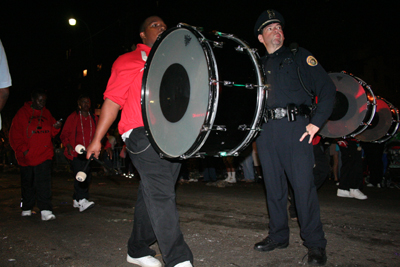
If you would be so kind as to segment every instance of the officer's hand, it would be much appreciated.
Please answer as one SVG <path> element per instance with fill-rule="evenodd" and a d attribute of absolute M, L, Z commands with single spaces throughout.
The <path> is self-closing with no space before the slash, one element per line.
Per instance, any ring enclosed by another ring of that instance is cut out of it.
<path fill-rule="evenodd" d="M 299 141 L 302 142 L 308 134 L 310 136 L 309 141 L 308 143 L 310 144 L 311 143 L 313 139 L 315 134 L 319 131 L 319 127 L 316 126 L 310 123 L 306 127 L 305 133 L 302 136 Z"/>

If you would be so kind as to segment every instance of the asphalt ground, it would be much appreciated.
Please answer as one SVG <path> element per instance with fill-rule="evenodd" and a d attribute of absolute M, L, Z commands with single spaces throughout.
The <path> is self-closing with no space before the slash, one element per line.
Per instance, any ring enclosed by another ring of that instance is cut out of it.
<path fill-rule="evenodd" d="M 20 202 L 20 181 L 18 170 L 0 172 L 0 266 L 136 266 L 126 262 L 127 243 L 133 224 L 133 215 L 137 189 L 139 181 L 136 177 L 131 179 L 120 176 L 95 176 L 90 190 L 92 199 L 96 204 L 93 208 L 81 213 L 72 206 L 73 177 L 67 172 L 53 172 L 53 203 L 56 220 L 45 222 L 41 221 L 39 210 L 30 217 L 21 217 Z M 268 215 L 263 184 L 257 183 L 239 183 L 224 187 L 210 186 L 200 181 L 177 185 L 177 204 L 180 215 L 181 227 L 187 242 L 193 251 L 195 267 L 214 267 L 302 266 L 307 265 L 307 249 L 303 246 L 299 233 L 299 224 L 295 221 L 289 220 L 291 232 L 289 248 L 267 252 L 260 252 L 253 250 L 253 245 L 267 236 L 268 230 Z M 326 266 L 400 266 L 400 190 L 396 188 L 372 188 L 366 187 L 362 190 L 368 196 L 368 200 L 361 201 L 356 199 L 340 198 L 336 196 L 336 184 L 328 180 L 318 193 L 321 207 L 321 217 L 328 242 L 327 249 L 328 261 Z M 158 253 L 156 257 L 162 260 L 157 244 L 152 245 Z"/>

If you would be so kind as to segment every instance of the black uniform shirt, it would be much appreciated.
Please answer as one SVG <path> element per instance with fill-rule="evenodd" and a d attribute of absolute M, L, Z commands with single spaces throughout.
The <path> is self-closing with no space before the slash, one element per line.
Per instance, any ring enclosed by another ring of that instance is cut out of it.
<path fill-rule="evenodd" d="M 310 122 L 320 128 L 329 117 L 332 112 L 336 89 L 334 83 L 310 52 L 300 47 L 295 57 L 289 48 L 283 46 L 272 54 L 267 54 L 262 60 L 266 78 L 266 82 L 269 86 L 268 90 L 267 107 L 268 109 L 281 107 L 284 108 L 289 104 L 294 104 L 298 106 L 302 104 L 311 105 L 311 98 L 304 89 L 301 84 L 297 72 L 297 68 L 299 67 L 302 79 L 307 89 L 312 91 L 317 96 L 318 102 L 317 108 Z"/>

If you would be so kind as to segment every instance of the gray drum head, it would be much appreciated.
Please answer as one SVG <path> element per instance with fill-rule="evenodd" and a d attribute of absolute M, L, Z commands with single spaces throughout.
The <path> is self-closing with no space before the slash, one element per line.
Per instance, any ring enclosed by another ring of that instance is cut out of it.
<path fill-rule="evenodd" d="M 360 141 L 369 142 L 373 142 L 375 141 L 379 143 L 385 141 L 389 139 L 397 132 L 398 124 L 398 112 L 396 108 L 390 103 L 383 98 L 377 96 L 376 103 L 376 111 L 373 119 L 371 123 L 365 131 L 354 137 Z"/>
<path fill-rule="evenodd" d="M 209 69 L 207 58 L 210 57 L 203 48 L 198 39 L 192 32 L 184 28 L 177 28 L 163 37 L 160 41 L 151 59 L 147 63 L 147 74 L 143 77 L 144 93 L 142 91 L 142 110 L 144 106 L 144 118 L 147 122 L 147 130 L 161 152 L 167 157 L 176 158 L 182 155 L 192 147 L 198 137 L 207 116 L 210 90 L 209 89 Z"/>
<path fill-rule="evenodd" d="M 363 126 L 362 125 L 373 119 L 369 117 L 371 112 L 369 110 L 373 106 L 372 103 L 375 102 L 375 97 L 370 89 L 364 87 L 353 77 L 344 73 L 329 73 L 329 75 L 333 81 L 336 87 L 336 95 L 333 113 L 324 126 L 320 129 L 319 134 L 325 137 L 334 138 L 338 138 L 352 135 L 353 134 L 358 134 L 367 128 L 367 125 Z"/>

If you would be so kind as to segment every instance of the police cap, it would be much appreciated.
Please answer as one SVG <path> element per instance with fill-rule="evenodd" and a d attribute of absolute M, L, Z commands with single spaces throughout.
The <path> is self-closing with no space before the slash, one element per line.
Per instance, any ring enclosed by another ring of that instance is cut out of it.
<path fill-rule="evenodd" d="M 260 34 L 262 33 L 262 29 L 268 25 L 274 23 L 280 23 L 284 28 L 284 24 L 285 22 L 283 16 L 278 12 L 272 9 L 268 9 L 270 10 L 265 10 L 258 18 L 255 25 L 254 29 L 254 33 L 256 37 Z"/>

